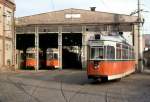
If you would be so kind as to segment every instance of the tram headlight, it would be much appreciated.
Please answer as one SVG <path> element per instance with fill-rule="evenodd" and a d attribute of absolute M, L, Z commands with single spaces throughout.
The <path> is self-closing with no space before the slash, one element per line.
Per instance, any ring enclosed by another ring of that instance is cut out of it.
<path fill-rule="evenodd" d="M 94 61 L 94 67 L 95 69 L 99 68 L 99 61 Z"/>

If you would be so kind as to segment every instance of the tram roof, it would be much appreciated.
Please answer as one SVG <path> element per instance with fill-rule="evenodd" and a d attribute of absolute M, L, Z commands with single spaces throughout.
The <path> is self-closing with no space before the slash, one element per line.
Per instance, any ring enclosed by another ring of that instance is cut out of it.
<path fill-rule="evenodd" d="M 26 51 L 35 51 L 37 50 L 33 47 L 29 47 L 31 48 L 27 48 Z M 43 51 L 40 49 L 39 47 L 39 51 Z"/>
<path fill-rule="evenodd" d="M 99 40 L 106 41 L 115 42 L 122 43 L 126 43 L 124 44 L 130 45 L 127 41 L 126 39 L 121 36 L 117 35 L 113 36 L 107 35 L 101 35 L 100 39 L 95 39 L 95 36 L 92 36 L 89 41 L 101 41 Z"/>
<path fill-rule="evenodd" d="M 47 51 L 48 52 L 58 51 L 58 49 L 56 48 L 48 48 Z"/>
<path fill-rule="evenodd" d="M 101 40 L 105 40 L 117 42 L 125 42 L 126 40 L 122 38 L 124 37 L 118 36 L 103 36 L 102 35 Z"/>

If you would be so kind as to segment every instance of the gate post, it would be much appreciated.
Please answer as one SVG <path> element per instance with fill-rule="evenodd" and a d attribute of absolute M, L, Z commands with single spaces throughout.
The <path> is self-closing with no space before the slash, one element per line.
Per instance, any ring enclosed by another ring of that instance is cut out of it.
<path fill-rule="evenodd" d="M 38 71 L 39 69 L 39 35 L 38 28 L 39 27 L 35 26 L 35 53 L 36 65 L 35 70 Z"/>
<path fill-rule="evenodd" d="M 59 59 L 58 57 L 59 61 L 59 66 L 61 70 L 62 68 L 62 26 L 59 26 L 58 29 L 58 45 L 59 55 Z"/>
<path fill-rule="evenodd" d="M 82 69 L 86 69 L 87 65 L 87 47 L 86 34 L 86 26 L 82 26 L 82 56 L 81 54 L 82 62 Z"/>

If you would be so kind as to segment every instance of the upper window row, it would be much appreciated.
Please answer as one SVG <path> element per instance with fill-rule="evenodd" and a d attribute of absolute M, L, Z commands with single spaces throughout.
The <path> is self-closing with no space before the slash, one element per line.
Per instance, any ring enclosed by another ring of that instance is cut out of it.
<path fill-rule="evenodd" d="M 91 59 L 134 59 L 135 57 L 134 51 L 133 48 L 132 48 L 128 46 L 124 46 L 126 45 L 122 46 L 120 43 L 120 46 L 116 46 L 116 50 L 114 46 L 106 46 L 92 47 L 90 53 Z"/>

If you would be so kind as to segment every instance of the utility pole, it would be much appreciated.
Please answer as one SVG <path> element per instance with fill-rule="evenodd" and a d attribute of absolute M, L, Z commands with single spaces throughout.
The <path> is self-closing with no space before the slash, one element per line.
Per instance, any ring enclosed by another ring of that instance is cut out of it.
<path fill-rule="evenodd" d="M 142 27 L 141 14 L 141 6 L 140 8 L 141 4 L 140 0 L 138 0 L 138 71 L 141 72 L 143 71 L 143 49 L 142 44 L 143 46 L 142 35 L 142 31 L 141 33 Z"/>

